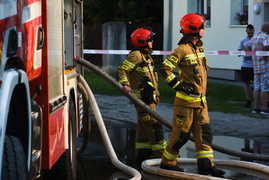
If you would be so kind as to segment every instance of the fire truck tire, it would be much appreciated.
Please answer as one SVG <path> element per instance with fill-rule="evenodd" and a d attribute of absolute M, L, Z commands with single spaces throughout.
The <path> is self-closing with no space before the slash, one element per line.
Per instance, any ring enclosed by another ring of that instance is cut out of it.
<path fill-rule="evenodd" d="M 7 136 L 5 137 L 4 148 L 3 160 L 2 169 L 2 179 L 15 180 L 27 180 L 28 178 L 27 164 L 23 148 L 19 139 L 13 136 Z"/>
<path fill-rule="evenodd" d="M 76 121 L 75 106 L 71 96 L 68 98 L 70 99 L 69 104 L 69 132 L 68 130 L 69 138 L 68 136 L 69 149 L 66 150 L 59 159 L 53 166 L 51 170 L 45 174 L 43 179 L 46 180 L 76 180 L 77 161 L 76 140 Z"/>
<path fill-rule="evenodd" d="M 83 112 L 82 127 L 80 135 L 79 133 L 79 138 L 81 135 L 82 139 L 82 143 L 78 144 L 80 145 L 77 144 L 77 153 L 80 154 L 86 149 L 88 143 L 88 139 L 90 128 L 90 115 L 89 117 L 90 109 L 90 104 L 88 95 L 86 90 L 83 86 L 81 82 L 78 82 L 78 93 L 79 91 L 82 95 L 83 105 Z"/>
<path fill-rule="evenodd" d="M 69 138 L 68 136 L 69 142 L 69 147 L 61 157 L 59 161 L 59 162 L 61 165 L 60 169 L 61 169 L 62 172 L 59 179 L 77 180 L 76 179 L 77 160 L 76 143 L 76 121 L 75 106 L 73 101 L 71 100 L 69 102 Z M 69 98 L 70 99 L 72 99 L 71 95 Z"/>
<path fill-rule="evenodd" d="M 65 151 L 66 155 L 67 169 L 68 175 L 70 178 L 68 179 L 76 180 L 77 161 L 77 155 L 76 144 L 77 140 L 76 123 L 76 113 L 75 103 L 72 101 L 68 101 L 70 102 L 69 105 L 69 149 Z M 69 99 L 72 99 L 70 95 Z"/>

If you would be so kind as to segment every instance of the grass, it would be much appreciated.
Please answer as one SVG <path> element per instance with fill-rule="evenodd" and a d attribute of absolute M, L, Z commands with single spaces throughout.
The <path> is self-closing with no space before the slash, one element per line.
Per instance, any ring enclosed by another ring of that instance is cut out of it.
<path fill-rule="evenodd" d="M 84 75 L 85 80 L 86 80 L 90 87 L 93 93 L 102 94 L 110 95 L 114 96 L 118 96 L 123 94 L 120 92 L 110 84 L 106 81 L 96 74 L 92 72 L 88 71 L 85 70 Z M 112 77 L 116 79 L 115 73 L 114 75 L 113 73 Z"/>
<path fill-rule="evenodd" d="M 207 93 L 207 100 L 209 111 L 220 111 L 226 113 L 239 113 L 251 116 L 258 118 L 265 118 L 261 115 L 255 115 L 255 116 L 250 113 L 253 108 L 245 108 L 244 106 L 246 101 L 244 91 L 244 87 L 240 86 L 221 83 L 208 82 Z M 103 94 L 108 95 L 119 96 L 123 94 L 120 92 L 111 85 L 96 74 L 89 71 L 85 71 L 85 79 L 88 83 L 94 93 Z M 176 92 L 168 86 L 162 77 L 159 77 L 159 83 L 160 101 L 162 102 L 169 103 L 173 104 Z M 115 79 L 115 74 L 110 75 Z"/>

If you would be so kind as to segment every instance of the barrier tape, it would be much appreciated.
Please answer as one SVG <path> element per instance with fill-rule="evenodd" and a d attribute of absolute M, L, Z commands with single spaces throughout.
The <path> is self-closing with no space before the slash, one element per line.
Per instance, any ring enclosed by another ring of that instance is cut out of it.
<path fill-rule="evenodd" d="M 204 54 L 207 55 L 242 55 L 242 56 L 246 55 L 263 56 L 269 56 L 269 51 L 205 51 Z M 129 54 L 130 50 L 100 50 L 88 49 L 84 49 L 84 54 L 109 54 L 120 55 Z M 164 51 L 154 50 L 152 54 L 153 55 L 169 55 L 173 52 L 171 51 Z"/>

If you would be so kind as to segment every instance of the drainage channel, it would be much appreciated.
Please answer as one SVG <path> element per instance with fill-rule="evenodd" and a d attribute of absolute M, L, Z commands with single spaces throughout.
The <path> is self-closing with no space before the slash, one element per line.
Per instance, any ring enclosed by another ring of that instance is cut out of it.
<path fill-rule="evenodd" d="M 100 179 L 104 180 L 119 179 L 129 179 L 132 177 L 120 171 L 111 163 L 102 140 L 101 136 L 93 116 L 92 119 L 92 129 L 89 136 L 89 142 L 85 151 L 78 157 L 78 179 L 84 180 L 89 179 Z M 122 122 L 117 120 L 104 117 L 105 124 L 111 141 L 117 155 L 120 161 L 132 167 L 136 167 L 134 156 L 135 132 L 136 127 L 135 123 L 127 122 Z M 225 179 L 238 179 L 242 180 L 255 179 L 269 179 L 269 174 L 261 172 L 262 171 L 240 167 L 232 167 L 229 165 L 222 165 L 224 160 L 231 162 L 243 159 L 234 156 L 227 155 L 214 151 L 214 157 L 216 160 L 216 165 L 226 170 Z M 193 173 L 193 179 L 197 179 L 196 175 L 198 171 L 196 166 L 195 159 L 196 152 L 195 151 L 194 142 L 189 141 L 182 149 L 180 153 L 182 162 L 181 163 L 188 175 Z M 243 139 L 233 137 L 221 136 L 214 136 L 214 143 L 218 145 L 234 149 L 240 151 L 246 151 L 246 141 Z M 143 180 L 157 179 L 159 180 L 176 179 L 171 177 L 166 177 L 147 172 L 143 170 L 141 172 Z M 250 151 L 256 148 L 257 142 L 250 140 L 249 143 Z M 167 141 L 170 134 L 170 130 L 165 128 L 165 137 Z M 150 162 L 153 167 L 158 170 L 158 162 Z M 260 164 L 269 165 L 269 162 L 253 161 Z M 221 159 L 222 163 L 218 163 L 218 159 Z M 253 163 L 250 161 L 243 161 L 249 163 Z M 186 179 L 183 176 L 182 179 Z M 147 161 L 143 163 L 148 163 Z"/>

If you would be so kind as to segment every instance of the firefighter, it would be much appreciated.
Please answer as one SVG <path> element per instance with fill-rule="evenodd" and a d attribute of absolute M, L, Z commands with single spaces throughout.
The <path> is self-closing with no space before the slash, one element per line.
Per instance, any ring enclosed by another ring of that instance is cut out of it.
<path fill-rule="evenodd" d="M 204 49 L 202 41 L 199 39 L 203 37 L 205 27 L 204 26 L 204 20 L 201 15 L 194 13 L 190 13 L 183 17 L 180 22 L 181 32 L 183 36 L 177 45 L 179 45 L 166 60 L 162 63 L 161 72 L 162 75 L 169 86 L 176 90 L 176 95 L 174 104 L 173 127 L 171 136 L 162 157 L 160 168 L 184 172 L 183 168 L 176 164 L 181 147 L 188 141 L 191 131 L 193 133 L 196 150 L 196 155 L 199 174 L 205 175 L 210 174 L 213 176 L 221 176 L 225 174 L 224 170 L 216 168 L 212 161 L 213 159 L 213 151 L 211 147 L 213 137 L 209 119 L 206 99 L 207 73 L 208 68 L 207 59 L 204 55 Z M 173 70 L 178 66 L 179 80 L 173 72 Z"/>
<path fill-rule="evenodd" d="M 131 35 L 131 41 L 135 48 L 130 52 L 126 59 L 118 68 L 116 74 L 118 81 L 123 85 L 124 91 L 127 95 L 130 92 L 136 96 L 141 99 L 151 108 L 156 112 L 156 106 L 159 102 L 158 81 L 158 74 L 155 70 L 153 60 L 151 56 L 152 52 L 153 36 L 156 34 L 149 28 L 139 28 L 134 31 Z M 135 156 L 140 169 L 140 165 L 145 159 L 152 158 L 162 158 L 163 151 L 166 146 L 166 142 L 164 139 L 163 128 L 161 124 L 155 119 L 148 114 L 144 109 L 136 105 L 135 104 L 135 108 L 137 112 L 137 126 L 136 130 L 135 151 Z"/>

